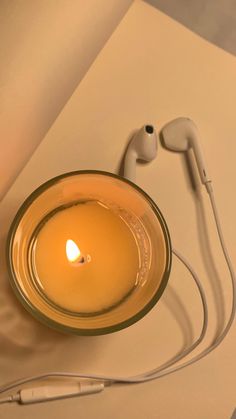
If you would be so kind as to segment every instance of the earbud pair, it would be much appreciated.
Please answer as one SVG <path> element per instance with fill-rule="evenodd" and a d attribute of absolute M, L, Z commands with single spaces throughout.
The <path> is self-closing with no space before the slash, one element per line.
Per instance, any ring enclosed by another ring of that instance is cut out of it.
<path fill-rule="evenodd" d="M 164 147 L 169 150 L 177 152 L 185 152 L 192 148 L 194 154 L 202 183 L 207 186 L 208 183 L 211 182 L 207 172 L 199 142 L 199 134 L 196 126 L 193 121 L 188 118 L 180 117 L 166 124 L 161 131 L 161 134 Z M 135 181 L 136 167 L 136 162 L 138 159 L 149 162 L 156 158 L 157 152 L 157 135 L 153 126 L 149 125 L 145 125 L 133 137 L 128 147 L 125 158 L 124 167 L 124 176 L 130 180 Z"/>

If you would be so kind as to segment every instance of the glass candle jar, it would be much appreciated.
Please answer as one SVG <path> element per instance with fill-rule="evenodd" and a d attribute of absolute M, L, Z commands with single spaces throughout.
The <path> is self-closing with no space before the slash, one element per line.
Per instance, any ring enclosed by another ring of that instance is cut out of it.
<path fill-rule="evenodd" d="M 9 233 L 7 243 L 7 258 L 11 283 L 16 294 L 22 303 L 38 320 L 57 329 L 82 335 L 95 335 L 113 332 L 129 326 L 141 318 L 154 306 L 161 296 L 167 284 L 171 267 L 171 247 L 169 233 L 164 219 L 158 207 L 144 191 L 131 182 L 114 174 L 98 171 L 76 171 L 53 178 L 34 191 L 23 204 L 16 215 Z"/>

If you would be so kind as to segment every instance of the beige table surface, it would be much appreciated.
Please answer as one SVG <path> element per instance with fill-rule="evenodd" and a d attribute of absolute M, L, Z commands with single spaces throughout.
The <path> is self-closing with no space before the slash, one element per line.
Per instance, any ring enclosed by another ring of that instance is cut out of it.
<path fill-rule="evenodd" d="M 51 129 L 3 201 L 0 211 L 2 256 L 8 228 L 15 212 L 24 198 L 37 186 L 54 175 L 77 169 L 98 169 L 116 172 L 125 146 L 132 131 L 145 123 L 154 123 L 158 129 L 175 116 L 188 116 L 195 120 L 202 134 L 202 144 L 215 187 L 215 191 L 227 243 L 235 264 L 236 234 L 235 166 L 236 144 L 235 137 L 236 61 L 234 57 L 211 45 L 147 4 L 137 0 L 133 5 L 78 87 Z M 161 302 L 143 319 L 126 330 L 108 336 L 94 337 L 65 336 L 50 330 L 34 321 L 17 301 L 10 290 L 3 255 L 1 260 L 0 331 L 0 383 L 28 375 L 54 370 L 62 370 L 127 375 L 135 374 L 157 366 L 191 342 L 201 327 L 201 307 L 192 282 L 182 266 L 174 261 L 170 282 Z M 106 389 L 102 394 L 32 406 L 4 405 L 0 406 L 0 418 L 50 418 L 61 419 L 66 417 L 116 419 L 133 418 L 190 419 L 230 419 L 236 404 L 235 387 L 235 351 L 236 335 L 234 326 L 224 343 L 213 353 L 202 361 L 175 374 L 147 384 Z M 165 151 L 159 145 L 159 154 L 156 162 L 138 167 L 137 182 L 156 200 L 168 223 L 173 243 L 192 263 L 202 278 L 209 300 L 211 329 L 207 342 L 222 328 L 222 316 L 226 318 L 230 310 L 231 292 L 227 270 L 218 243 L 205 190 L 196 193 L 192 190 L 184 160 L 178 155 Z"/>

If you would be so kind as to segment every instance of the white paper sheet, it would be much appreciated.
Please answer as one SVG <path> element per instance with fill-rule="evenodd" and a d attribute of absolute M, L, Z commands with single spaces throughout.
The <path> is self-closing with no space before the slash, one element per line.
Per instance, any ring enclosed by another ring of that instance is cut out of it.
<path fill-rule="evenodd" d="M 116 171 L 131 132 L 146 123 L 153 123 L 158 130 L 168 121 L 178 116 L 188 116 L 195 120 L 202 135 L 202 148 L 212 176 L 226 240 L 231 255 L 235 259 L 236 238 L 235 225 L 236 202 L 234 193 L 236 143 L 235 138 L 236 58 L 205 41 L 145 3 L 137 1 L 130 9 L 88 72 L 3 201 L 0 207 L 0 247 L 3 256 L 7 232 L 14 213 L 25 197 L 44 181 L 66 171 L 85 169 Z M 136 324 L 120 332 L 105 336 L 89 337 L 66 336 L 48 329 L 32 318 L 21 306 L 10 289 L 5 264 L 2 259 L 0 277 L 0 383 L 24 376 L 52 370 L 65 370 L 130 376 L 156 367 L 190 344 L 201 328 L 202 314 L 198 296 L 189 275 L 181 265 L 174 262 L 170 282 L 161 300 L 152 311 Z M 0 405 L 0 417 L 10 419 L 79 417 L 83 419 L 158 419 L 229 419 L 235 407 L 235 353 L 236 331 L 234 326 L 220 348 L 199 363 L 167 377 L 144 385 L 112 387 L 97 395 L 32 406 Z M 183 156 L 164 150 L 159 143 L 157 160 L 147 165 L 138 165 L 137 182 L 156 201 L 167 221 L 174 246 L 188 258 L 200 276 L 208 297 L 210 313 L 210 339 L 222 323 L 220 319 L 224 310 L 229 314 L 231 299 L 230 283 L 210 213 L 206 193 L 196 195 L 191 188 Z M 206 241 L 205 216 L 209 227 L 211 246 Z"/>
<path fill-rule="evenodd" d="M 0 83 L 0 142 L 1 146 L 0 159 L 0 200 L 5 193 L 57 117 L 65 104 L 97 55 L 127 10 L 133 0 L 91 0 L 87 1 L 47 0 L 19 1 L 0 1 L 0 38 L 1 42 L 0 55 L 1 68 Z"/>

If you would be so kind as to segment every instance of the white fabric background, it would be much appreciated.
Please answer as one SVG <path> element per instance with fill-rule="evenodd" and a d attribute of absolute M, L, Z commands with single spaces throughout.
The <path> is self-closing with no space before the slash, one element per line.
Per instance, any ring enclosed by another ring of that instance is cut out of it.
<path fill-rule="evenodd" d="M 235 55 L 236 55 L 236 7 L 235 0 L 197 0 L 177 0 L 173 1 L 159 0 L 146 0 L 147 2 L 181 23 L 204 38 L 218 46 Z"/>

